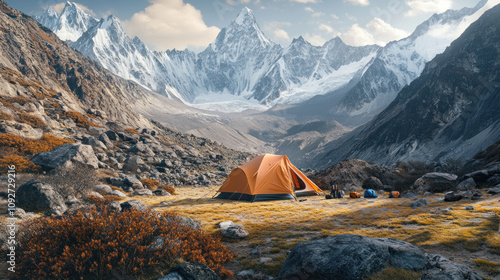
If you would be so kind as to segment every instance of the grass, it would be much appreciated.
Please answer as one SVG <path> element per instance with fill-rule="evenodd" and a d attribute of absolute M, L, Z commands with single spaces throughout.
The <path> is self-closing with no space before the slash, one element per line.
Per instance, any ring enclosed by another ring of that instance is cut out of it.
<path fill-rule="evenodd" d="M 207 232 L 214 233 L 220 232 L 216 224 L 228 220 L 243 225 L 251 234 L 242 241 L 225 240 L 230 248 L 241 252 L 236 269 L 249 269 L 260 270 L 275 276 L 287 253 L 298 242 L 340 234 L 358 234 L 377 238 L 388 237 L 404 240 L 424 248 L 454 250 L 461 250 L 465 252 L 473 252 L 485 250 L 496 256 L 500 256 L 500 238 L 498 231 L 500 220 L 500 201 L 492 199 L 486 202 L 466 200 L 452 203 L 439 202 L 440 196 L 427 197 L 429 205 L 414 209 L 409 206 L 413 200 L 404 198 L 396 199 L 381 198 L 374 200 L 356 199 L 326 200 L 321 196 L 306 197 L 307 201 L 302 202 L 292 201 L 277 201 L 253 203 L 211 199 L 217 188 L 213 187 L 207 188 L 184 187 L 176 189 L 178 195 L 165 197 L 143 197 L 137 198 L 159 211 L 172 210 L 199 221 Z M 251 248 L 261 247 L 262 255 L 272 257 L 274 261 L 264 264 L 250 256 Z M 466 212 L 465 206 L 473 205 L 475 210 Z M 241 251 L 241 244 L 245 244 L 249 251 Z M 454 208 L 448 212 L 440 210 L 448 207 Z M 396 271 L 389 270 L 383 273 L 391 274 Z M 169 200 L 167 206 L 160 203 Z M 382 275 L 379 279 L 390 279 Z M 411 278 L 391 278 L 394 279 L 417 279 Z"/>
<path fill-rule="evenodd" d="M 500 273 L 500 262 L 496 262 L 482 259 L 474 259 L 472 262 L 482 269 L 490 273 L 495 275 L 499 275 Z"/>

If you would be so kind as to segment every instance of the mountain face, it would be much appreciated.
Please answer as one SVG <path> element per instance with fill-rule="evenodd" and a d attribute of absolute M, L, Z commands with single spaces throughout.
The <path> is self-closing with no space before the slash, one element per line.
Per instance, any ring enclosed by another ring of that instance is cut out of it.
<path fill-rule="evenodd" d="M 336 143 L 329 145 L 330 152 L 317 158 L 320 165 L 325 166 L 346 158 L 357 158 L 384 164 L 392 164 L 398 161 L 418 160 L 422 161 L 452 159 L 468 159 L 482 149 L 494 143 L 500 138 L 500 20 L 500 5 L 496 5 L 470 26 L 444 53 L 437 56 L 425 66 L 422 75 L 401 91 L 393 102 L 371 122 L 357 129 Z"/>
<path fill-rule="evenodd" d="M 376 46 L 354 47 L 344 44 L 340 38 L 334 38 L 320 47 L 311 45 L 301 37 L 294 39 L 290 46 L 284 48 L 269 40 L 260 29 L 251 10 L 245 7 L 227 28 L 223 28 L 215 40 L 202 52 L 197 54 L 187 51 L 175 51 L 158 52 L 150 50 L 138 38 L 130 39 L 125 33 L 118 20 L 111 16 L 100 21 L 93 20 L 74 4 L 68 3 L 59 17 L 51 8 L 37 20 L 59 34 L 61 30 L 79 29 L 81 36 L 70 45 L 97 61 L 110 71 L 124 78 L 132 80 L 158 93 L 177 98 L 202 108 L 218 110 L 222 107 L 211 107 L 212 100 L 228 99 L 238 102 L 221 109 L 243 110 L 252 104 L 263 104 L 265 109 L 277 104 L 299 104 L 315 96 L 328 95 L 329 110 L 320 114 L 330 115 L 348 125 L 355 126 L 365 123 L 387 106 L 401 89 L 420 75 L 426 62 L 442 52 L 480 13 L 484 12 L 488 0 L 483 0 L 475 7 L 435 15 L 419 26 L 410 37 L 389 44 L 383 48 Z M 74 16 L 75 20 L 69 20 L 70 15 Z M 80 22 L 89 24 L 74 24 Z"/>

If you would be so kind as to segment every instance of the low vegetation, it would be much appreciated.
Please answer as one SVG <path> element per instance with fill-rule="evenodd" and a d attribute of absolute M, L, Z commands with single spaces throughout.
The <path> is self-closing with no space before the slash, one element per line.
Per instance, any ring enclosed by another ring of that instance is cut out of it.
<path fill-rule="evenodd" d="M 85 116 L 80 113 L 73 111 L 67 111 L 69 112 L 65 112 L 63 116 L 73 120 L 78 127 L 82 127 L 87 128 L 91 126 L 92 127 L 100 127 L 99 125 L 95 124 L 87 119 Z"/>

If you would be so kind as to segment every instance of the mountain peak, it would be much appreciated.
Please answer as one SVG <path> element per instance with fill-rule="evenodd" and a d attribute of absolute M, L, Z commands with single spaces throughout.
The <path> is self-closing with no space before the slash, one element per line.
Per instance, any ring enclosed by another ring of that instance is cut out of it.
<path fill-rule="evenodd" d="M 244 7 L 240 12 L 236 18 L 233 22 L 239 25 L 252 24 L 256 22 L 256 20 L 252 10 L 247 7 Z"/>

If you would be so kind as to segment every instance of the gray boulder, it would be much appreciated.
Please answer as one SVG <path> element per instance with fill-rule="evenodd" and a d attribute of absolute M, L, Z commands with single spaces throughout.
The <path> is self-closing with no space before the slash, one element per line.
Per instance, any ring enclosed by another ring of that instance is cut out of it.
<path fill-rule="evenodd" d="M 118 190 L 114 190 L 108 193 L 108 195 L 110 195 L 120 197 L 127 197 L 127 195 L 122 192 Z"/>
<path fill-rule="evenodd" d="M 490 176 L 488 170 L 479 170 L 468 174 L 464 175 L 464 179 L 472 178 L 475 182 L 479 183 L 483 183 L 487 181 L 487 180 Z"/>
<path fill-rule="evenodd" d="M 420 200 L 411 203 L 410 205 L 412 208 L 416 208 L 428 205 L 428 203 L 427 199 L 418 199 Z"/>
<path fill-rule="evenodd" d="M 30 160 L 37 165 L 39 165 L 46 171 L 54 169 L 61 166 L 67 168 L 71 167 L 73 163 L 77 163 L 97 169 L 99 161 L 90 145 L 78 144 L 68 144 L 57 147 L 51 151 L 39 153 Z"/>
<path fill-rule="evenodd" d="M 439 255 L 429 255 L 428 258 L 430 268 L 421 275 L 421 280 L 482 280 L 482 278 L 476 274 L 469 268 L 462 264 L 458 264 L 451 261 Z"/>
<path fill-rule="evenodd" d="M 363 181 L 362 188 L 365 189 L 383 189 L 384 187 L 384 186 L 380 179 L 372 176 Z"/>
<path fill-rule="evenodd" d="M 496 187 L 490 189 L 485 193 L 489 194 L 494 195 L 500 194 L 500 185 L 497 185 Z"/>
<path fill-rule="evenodd" d="M 428 262 L 425 253 L 415 246 L 407 242 L 399 240 L 387 238 L 373 238 L 357 235 L 339 235 L 317 240 L 306 242 L 301 242 L 295 245 L 282 267 L 279 274 L 279 279 L 322 279 L 327 280 L 331 279 L 356 280 L 360 280 L 377 272 L 388 266 L 418 271 L 426 268 Z"/>
<path fill-rule="evenodd" d="M 110 149 L 114 147 L 114 145 L 111 141 L 107 134 L 105 133 L 103 133 L 98 136 L 98 140 L 102 142 L 106 147 Z"/>
<path fill-rule="evenodd" d="M 459 201 L 459 200 L 463 199 L 464 196 L 463 195 L 461 192 L 449 191 L 451 192 L 447 192 L 445 195 L 444 201 L 449 202 Z"/>
<path fill-rule="evenodd" d="M 122 211 L 134 209 L 140 211 L 147 211 L 148 209 L 148 208 L 145 204 L 138 200 L 130 200 L 120 204 Z"/>
<path fill-rule="evenodd" d="M 423 193 L 427 192 L 436 193 L 440 193 L 455 190 L 457 183 L 457 176 L 452 174 L 444 173 L 432 172 L 434 173 L 428 173 L 416 180 L 412 188 L 418 193 Z"/>
<path fill-rule="evenodd" d="M 171 273 L 177 273 L 185 280 L 219 280 L 218 275 L 211 269 L 207 265 L 199 263 L 193 262 L 185 262 L 171 269 Z"/>
<path fill-rule="evenodd" d="M 43 136 L 43 132 L 42 129 L 35 129 L 29 125 L 24 123 L 19 123 L 12 121 L 1 121 L 0 124 L 0 133 L 5 133 L 17 135 L 26 138 L 38 139 Z"/>
<path fill-rule="evenodd" d="M 160 189 L 157 189 L 152 193 L 156 196 L 166 196 L 171 195 L 170 193 L 163 189 L 159 188 Z"/>
<path fill-rule="evenodd" d="M 151 190 L 147 189 L 141 189 L 134 191 L 132 194 L 132 196 L 153 196 L 153 192 Z"/>
<path fill-rule="evenodd" d="M 173 217 L 173 220 L 177 221 L 181 224 L 185 226 L 189 227 L 195 230 L 201 229 L 201 222 L 191 218 L 180 216 L 177 216 Z"/>
<path fill-rule="evenodd" d="M 100 185 L 96 185 L 92 186 L 92 189 L 97 192 L 101 194 L 105 194 L 109 193 L 113 191 L 111 187 L 107 185 L 103 184 L 98 184 Z"/>
<path fill-rule="evenodd" d="M 473 178 L 469 178 L 463 181 L 459 184 L 458 183 L 457 190 L 463 191 L 470 190 L 471 190 L 476 188 L 476 184 Z"/>
<path fill-rule="evenodd" d="M 169 273 L 169 274 L 162 277 L 157 280 L 184 280 L 184 279 L 181 275 L 176 272 L 172 272 L 174 273 Z"/>
<path fill-rule="evenodd" d="M 243 226 L 235 224 L 231 221 L 227 221 L 219 223 L 219 226 L 221 230 L 221 232 L 224 236 L 235 239 L 242 239 L 248 236 L 249 232 L 245 230 Z"/>
<path fill-rule="evenodd" d="M 46 184 L 36 181 L 30 181 L 20 186 L 16 193 L 17 205 L 18 206 L 28 211 L 47 211 L 54 214 L 58 215 L 62 215 L 67 209 L 67 207 L 62 196 L 50 185 Z"/>

